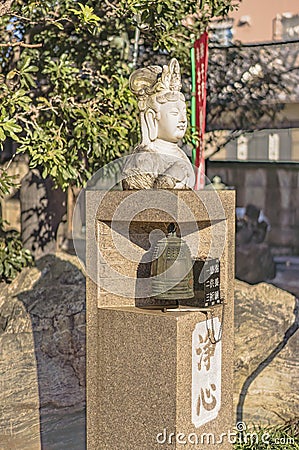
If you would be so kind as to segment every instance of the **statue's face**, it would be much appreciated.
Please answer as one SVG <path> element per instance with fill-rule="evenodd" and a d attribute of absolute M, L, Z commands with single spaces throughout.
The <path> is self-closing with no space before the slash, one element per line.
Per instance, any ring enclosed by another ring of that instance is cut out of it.
<path fill-rule="evenodd" d="M 170 142 L 177 143 L 181 139 L 182 139 L 186 131 L 187 125 L 186 105 L 185 102 L 179 99 L 179 100 L 173 102 L 171 101 L 161 104 L 160 105 L 158 117 L 157 121 L 158 123 L 158 138 Z"/>

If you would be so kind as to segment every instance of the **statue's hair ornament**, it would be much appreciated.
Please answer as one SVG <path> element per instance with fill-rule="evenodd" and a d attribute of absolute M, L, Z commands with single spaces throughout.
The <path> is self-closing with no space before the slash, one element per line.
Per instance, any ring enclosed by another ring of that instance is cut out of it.
<path fill-rule="evenodd" d="M 146 97 L 165 91 L 179 92 L 181 89 L 181 82 L 180 67 L 178 62 L 174 57 L 168 65 L 164 65 L 163 68 L 159 66 L 151 66 L 144 68 L 138 69 L 131 74 L 129 81 L 129 85 L 131 92 L 137 96 L 139 100 L 145 100 Z"/>

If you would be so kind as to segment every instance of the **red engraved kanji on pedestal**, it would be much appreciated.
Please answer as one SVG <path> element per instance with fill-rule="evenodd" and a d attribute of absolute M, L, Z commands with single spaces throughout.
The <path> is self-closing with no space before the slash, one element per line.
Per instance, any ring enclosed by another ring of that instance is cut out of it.
<path fill-rule="evenodd" d="M 220 326 L 219 317 L 197 323 L 192 336 L 192 423 L 197 428 L 210 421 L 216 418 L 221 406 L 221 375 L 222 349 L 221 340 L 215 342 L 211 340 L 209 331 L 213 329 L 216 334 L 219 334 Z"/>

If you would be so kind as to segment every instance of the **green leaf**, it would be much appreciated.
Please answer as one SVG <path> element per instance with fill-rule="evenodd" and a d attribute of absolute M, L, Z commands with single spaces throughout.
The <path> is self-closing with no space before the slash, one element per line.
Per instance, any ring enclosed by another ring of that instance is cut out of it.
<path fill-rule="evenodd" d="M 22 131 L 22 127 L 15 123 L 13 119 L 7 121 L 2 123 L 2 128 L 10 133 L 18 133 Z"/>
<path fill-rule="evenodd" d="M 11 130 L 10 135 L 10 136 L 14 141 L 18 142 L 19 141 L 19 137 L 13 132 Z"/>
<path fill-rule="evenodd" d="M 42 173 L 42 177 L 45 179 L 48 175 L 48 168 L 45 166 Z"/>
<path fill-rule="evenodd" d="M 33 78 L 29 73 L 25 72 L 24 71 L 23 75 L 27 82 L 28 82 L 29 86 L 35 87 L 36 85 L 36 84 Z"/>
<path fill-rule="evenodd" d="M 22 74 L 23 73 L 38 72 L 39 70 L 39 68 L 38 67 L 33 65 L 34 66 L 29 66 L 22 70 Z"/>
<path fill-rule="evenodd" d="M 8 72 L 7 77 L 6 75 L 7 80 L 12 80 L 15 76 L 17 73 L 17 71 L 15 70 L 10 70 L 12 71 Z"/>
<path fill-rule="evenodd" d="M 63 30 L 64 28 L 63 24 L 59 22 L 55 21 L 54 24 L 58 29 Z"/>
<path fill-rule="evenodd" d="M 27 55 L 24 60 L 23 65 L 21 65 L 21 70 L 22 72 L 27 68 L 29 67 L 31 60 L 30 56 Z"/>

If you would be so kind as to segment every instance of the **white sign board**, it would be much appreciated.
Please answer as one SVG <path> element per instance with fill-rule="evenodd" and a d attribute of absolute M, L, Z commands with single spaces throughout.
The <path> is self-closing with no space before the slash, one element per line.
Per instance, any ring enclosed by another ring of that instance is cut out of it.
<path fill-rule="evenodd" d="M 215 318 L 203 321 L 197 324 L 193 332 L 192 339 L 192 423 L 197 428 L 210 421 L 216 418 L 219 412 L 221 404 L 221 373 L 222 351 L 221 340 L 215 344 L 220 332 L 220 323 L 219 318 Z"/>

